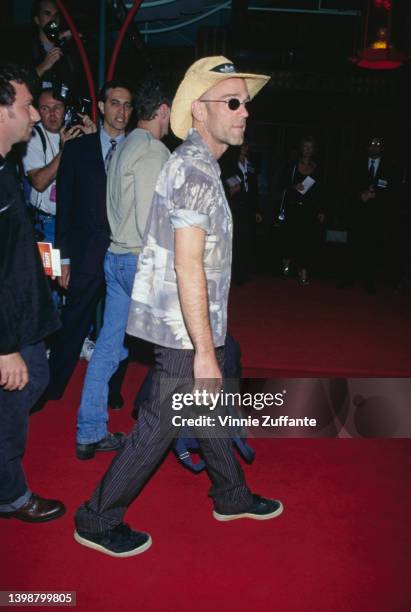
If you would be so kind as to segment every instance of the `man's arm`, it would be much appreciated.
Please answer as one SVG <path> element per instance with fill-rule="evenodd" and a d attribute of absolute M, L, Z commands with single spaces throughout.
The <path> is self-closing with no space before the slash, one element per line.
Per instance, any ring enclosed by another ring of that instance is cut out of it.
<path fill-rule="evenodd" d="M 50 163 L 42 167 L 31 170 L 27 173 L 31 183 L 36 191 L 40 192 L 44 192 L 56 178 L 60 162 L 61 156 L 61 150 L 54 158 Z"/>
<path fill-rule="evenodd" d="M 0 385 L 7 391 L 22 390 L 29 380 L 27 367 L 19 352 L 20 342 L 18 333 L 16 329 L 15 312 L 15 303 L 12 295 L 8 289 L 10 285 L 10 279 L 15 275 L 15 270 L 12 264 L 13 256 L 12 250 L 14 246 L 10 212 L 6 210 L 0 214 L 0 331 Z"/>
<path fill-rule="evenodd" d="M 150 150 L 138 159 L 133 168 L 134 183 L 135 215 L 136 226 L 141 237 L 143 238 L 157 181 L 163 166 L 169 157 L 169 153 L 165 146 L 159 143 L 152 143 Z"/>
<path fill-rule="evenodd" d="M 96 130 L 96 126 L 87 115 L 81 115 L 84 125 L 78 125 L 73 127 L 66 131 L 63 126 L 60 131 L 60 145 L 61 149 L 53 159 L 53 160 L 43 167 L 39 167 L 28 171 L 28 175 L 33 186 L 38 192 L 44 192 L 52 183 L 56 178 L 61 158 L 63 148 L 65 143 L 84 134 L 94 133 Z"/>
<path fill-rule="evenodd" d="M 203 262 L 205 239 L 206 234 L 204 230 L 193 226 L 175 229 L 175 268 L 181 308 L 187 329 L 194 346 L 195 353 L 194 362 L 194 379 L 217 379 L 221 380 L 222 376 L 216 358 L 209 318 L 207 283 Z"/>
<path fill-rule="evenodd" d="M 62 56 L 62 50 L 58 47 L 53 47 L 46 55 L 43 61 L 35 68 L 37 75 L 41 78 L 45 73 L 53 67 L 55 63 L 59 61 Z"/>

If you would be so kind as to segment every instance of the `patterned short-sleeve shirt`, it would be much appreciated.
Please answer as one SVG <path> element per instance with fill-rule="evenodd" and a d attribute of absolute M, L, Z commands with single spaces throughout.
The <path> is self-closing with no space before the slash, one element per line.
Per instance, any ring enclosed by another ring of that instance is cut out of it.
<path fill-rule="evenodd" d="M 204 267 L 208 289 L 209 316 L 214 344 L 217 348 L 224 344 L 227 325 L 227 308 L 230 283 L 232 243 L 232 219 L 220 178 L 219 165 L 197 131 L 192 129 L 182 145 L 177 148 L 163 168 L 157 183 L 146 229 L 133 289 L 127 332 L 132 335 L 162 346 L 178 349 L 192 349 L 193 345 L 185 325 L 179 300 L 174 262 L 174 229 L 192 226 L 202 228 L 206 233 L 204 255 Z"/>

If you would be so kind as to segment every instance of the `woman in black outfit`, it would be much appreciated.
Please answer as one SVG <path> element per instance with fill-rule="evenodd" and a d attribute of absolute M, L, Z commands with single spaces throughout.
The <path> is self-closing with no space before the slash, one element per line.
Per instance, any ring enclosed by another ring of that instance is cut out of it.
<path fill-rule="evenodd" d="M 324 216 L 321 198 L 322 178 L 316 157 L 317 143 L 313 137 L 303 137 L 299 144 L 299 156 L 297 160 L 287 165 L 282 175 L 281 184 L 283 191 L 282 209 L 284 214 L 285 246 L 283 264 L 283 275 L 289 276 L 291 263 L 297 268 L 300 280 L 304 285 L 308 283 L 308 270 L 311 266 L 313 253 L 319 232 L 319 223 L 323 223 Z"/>

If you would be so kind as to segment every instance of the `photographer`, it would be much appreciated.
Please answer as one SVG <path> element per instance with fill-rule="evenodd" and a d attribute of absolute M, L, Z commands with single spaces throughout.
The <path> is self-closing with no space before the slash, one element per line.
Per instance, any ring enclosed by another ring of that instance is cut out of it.
<path fill-rule="evenodd" d="M 71 36 L 70 30 L 60 31 L 61 18 L 59 10 L 54 0 L 34 0 L 33 5 L 33 20 L 36 27 L 36 34 L 33 41 L 32 60 L 34 64 L 36 76 L 39 80 L 40 90 L 49 87 L 60 87 L 62 83 L 69 86 L 71 91 L 76 85 L 76 67 L 77 61 L 70 44 Z"/>
<path fill-rule="evenodd" d="M 39 96 L 38 107 L 41 120 L 34 128 L 32 137 L 27 147 L 27 152 L 23 160 L 24 168 L 31 185 L 30 202 L 37 212 L 37 228 L 44 236 L 45 241 L 54 243 L 56 206 L 56 177 L 65 143 L 84 134 L 89 134 L 96 131 L 96 127 L 87 115 L 79 115 L 83 123 L 70 127 L 64 127 L 65 107 L 64 101 L 55 94 L 52 89 L 44 89 Z"/>

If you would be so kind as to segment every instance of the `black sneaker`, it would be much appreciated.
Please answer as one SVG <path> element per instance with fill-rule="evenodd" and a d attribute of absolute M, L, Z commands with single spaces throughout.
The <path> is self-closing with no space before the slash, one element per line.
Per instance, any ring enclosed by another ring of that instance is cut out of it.
<path fill-rule="evenodd" d="M 74 535 L 74 539 L 80 544 L 108 555 L 122 558 L 134 556 L 145 551 L 151 546 L 152 542 L 150 534 L 134 531 L 125 523 L 121 523 L 113 529 L 100 533 L 91 533 L 83 531 L 75 530 Z"/>
<path fill-rule="evenodd" d="M 266 520 L 274 518 L 278 516 L 282 513 L 284 508 L 281 502 L 277 500 L 273 500 L 262 497 L 258 495 L 253 495 L 254 501 L 252 505 L 247 510 L 236 513 L 226 514 L 214 510 L 213 513 L 214 518 L 219 521 L 229 521 L 244 518 L 249 518 L 257 520 Z"/>
<path fill-rule="evenodd" d="M 76 456 L 78 459 L 85 460 L 93 458 L 96 452 L 110 452 L 119 450 L 124 443 L 126 437 L 124 433 L 120 432 L 112 433 L 108 432 L 105 438 L 97 442 L 86 444 L 76 443 Z"/>

